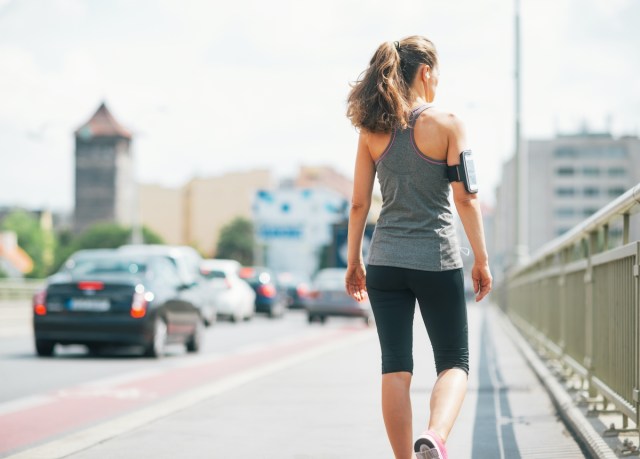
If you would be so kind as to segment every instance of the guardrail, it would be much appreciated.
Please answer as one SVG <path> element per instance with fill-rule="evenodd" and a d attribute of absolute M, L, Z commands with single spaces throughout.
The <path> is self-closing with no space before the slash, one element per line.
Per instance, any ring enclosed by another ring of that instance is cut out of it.
<path fill-rule="evenodd" d="M 630 241 L 630 215 L 640 211 L 640 183 L 566 233 L 544 246 L 525 265 L 517 267 L 507 274 L 501 305 L 514 324 L 543 351 L 559 359 L 567 369 L 580 377 L 591 401 L 603 399 L 611 403 L 623 414 L 623 429 L 627 428 L 629 418 L 633 419 L 637 430 L 640 423 L 640 241 Z M 614 241 L 611 235 L 612 225 L 622 223 L 619 241 Z"/>
<path fill-rule="evenodd" d="M 45 282 L 44 280 L 36 279 L 9 279 L 11 280 L 4 279 L 0 279 L 0 300 L 10 300 L 29 299 L 38 290 L 44 286 Z"/>

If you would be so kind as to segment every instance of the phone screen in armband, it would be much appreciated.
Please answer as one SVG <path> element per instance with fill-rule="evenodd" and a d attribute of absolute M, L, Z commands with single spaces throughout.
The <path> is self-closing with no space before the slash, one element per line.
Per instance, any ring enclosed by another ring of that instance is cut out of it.
<path fill-rule="evenodd" d="M 463 156 L 464 171 L 466 176 L 465 184 L 468 192 L 471 193 L 478 193 L 478 188 L 477 179 L 475 166 L 473 158 L 471 151 L 465 151 L 462 156 Z"/>

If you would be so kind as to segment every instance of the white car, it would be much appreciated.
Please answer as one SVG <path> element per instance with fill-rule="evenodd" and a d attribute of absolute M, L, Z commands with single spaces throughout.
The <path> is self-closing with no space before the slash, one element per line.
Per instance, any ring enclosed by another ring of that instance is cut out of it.
<path fill-rule="evenodd" d="M 234 322 L 251 319 L 255 313 L 255 293 L 252 287 L 237 275 L 242 265 L 235 260 L 213 259 L 208 259 L 201 262 L 201 274 L 211 282 L 214 286 L 214 300 L 218 316 L 228 318 Z"/>

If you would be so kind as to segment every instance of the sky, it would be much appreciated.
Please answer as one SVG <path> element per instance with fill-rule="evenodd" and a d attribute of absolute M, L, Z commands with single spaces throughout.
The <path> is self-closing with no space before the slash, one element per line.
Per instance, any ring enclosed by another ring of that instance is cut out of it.
<path fill-rule="evenodd" d="M 411 0 L 379 1 L 325 0 L 318 2 L 283 0 L 201 0 L 0 0 L 0 206 L 14 205 L 68 211 L 73 210 L 73 133 L 104 101 L 118 120 L 133 132 L 136 174 L 139 181 L 178 187 L 190 179 L 256 168 L 270 168 L 278 178 L 293 175 L 301 165 L 330 165 L 346 175 L 352 176 L 358 134 L 345 116 L 348 85 L 359 77 L 379 43 L 417 34 L 428 36 L 437 46 L 440 58 L 440 81 L 435 102 L 440 109 L 453 112 L 464 121 L 476 159 L 482 199 L 491 204 L 503 162 L 513 154 L 514 0 Z M 640 127 L 640 27 L 640 3 L 636 0 L 522 0 L 523 132 L 526 138 L 545 138 L 579 131 L 584 125 L 595 131 L 611 130 L 614 135 L 637 134 Z"/>

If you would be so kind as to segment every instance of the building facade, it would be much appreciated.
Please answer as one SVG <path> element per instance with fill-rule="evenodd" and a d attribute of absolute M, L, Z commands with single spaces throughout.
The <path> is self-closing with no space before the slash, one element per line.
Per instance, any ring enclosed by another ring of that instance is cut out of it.
<path fill-rule="evenodd" d="M 561 235 L 640 182 L 640 138 L 628 136 L 616 138 L 609 134 L 583 132 L 575 135 L 561 135 L 551 139 L 527 141 L 526 169 L 526 192 L 523 200 L 526 204 L 525 220 L 526 238 L 529 254 L 533 254 L 546 243 Z M 507 267 L 512 261 L 515 244 L 515 173 L 514 160 L 510 159 L 503 167 L 503 179 L 496 191 L 497 205 L 496 238 L 494 242 L 499 256 L 503 257 Z M 615 225 L 611 231 L 614 238 L 619 235 L 620 229 Z M 636 228 L 636 237 L 640 236 Z"/>
<path fill-rule="evenodd" d="M 263 189 L 256 192 L 253 208 L 253 216 L 258 246 L 256 262 L 278 271 L 288 271 L 310 276 L 317 272 L 324 249 L 332 244 L 333 236 L 332 230 L 335 223 L 345 221 L 348 216 L 349 202 L 342 194 L 330 189 L 318 187 L 312 188 L 289 187 L 273 190 Z"/>
<path fill-rule="evenodd" d="M 97 223 L 117 223 L 127 226 L 132 224 L 137 210 L 135 196 L 136 189 L 131 148 L 132 134 L 116 121 L 103 102 L 94 115 L 75 132 L 75 197 L 74 230 L 80 232 Z"/>
<path fill-rule="evenodd" d="M 270 171 L 261 169 L 249 171 L 229 173 L 214 177 L 194 178 L 182 187 L 172 188 L 151 184 L 140 184 L 139 189 L 140 208 L 142 224 L 160 235 L 166 243 L 191 245 L 197 248 L 207 256 L 214 256 L 220 229 L 237 217 L 252 218 L 252 205 L 257 189 L 270 188 L 274 185 Z"/>

